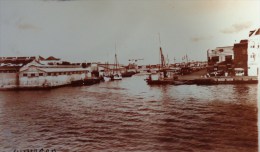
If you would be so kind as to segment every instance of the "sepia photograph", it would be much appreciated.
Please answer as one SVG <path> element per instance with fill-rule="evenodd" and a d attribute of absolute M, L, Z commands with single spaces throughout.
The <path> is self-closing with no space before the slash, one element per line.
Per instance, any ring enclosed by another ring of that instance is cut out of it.
<path fill-rule="evenodd" d="M 260 72 L 260 0 L 0 0 L 0 152 L 186 152 L 259 152 L 259 99 L 258 81 Z"/>

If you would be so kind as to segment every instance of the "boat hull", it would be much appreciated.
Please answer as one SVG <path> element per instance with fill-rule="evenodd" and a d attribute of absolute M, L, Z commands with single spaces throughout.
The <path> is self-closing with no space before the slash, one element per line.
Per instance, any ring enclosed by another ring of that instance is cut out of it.
<path fill-rule="evenodd" d="M 111 77 L 105 77 L 107 76 L 103 77 L 103 80 L 106 82 L 111 81 Z"/>
<path fill-rule="evenodd" d="M 116 74 L 112 76 L 111 80 L 122 80 L 122 75 L 120 74 Z"/>
<path fill-rule="evenodd" d="M 147 84 L 152 85 L 163 85 L 172 84 L 173 82 L 173 80 L 150 80 L 148 79 L 146 80 Z"/>

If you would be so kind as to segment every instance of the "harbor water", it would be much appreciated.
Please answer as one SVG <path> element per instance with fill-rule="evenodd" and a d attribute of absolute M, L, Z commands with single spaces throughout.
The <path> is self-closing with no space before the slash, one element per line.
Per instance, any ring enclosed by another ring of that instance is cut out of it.
<path fill-rule="evenodd" d="M 91 86 L 71 87 L 65 87 L 49 90 L 27 91 L 0 91 L 0 151 L 9 151 L 31 149 L 54 149 L 61 152 L 102 151 L 217 151 L 258 151 L 257 110 L 257 84 L 229 85 L 212 85 L 208 86 L 186 85 L 175 86 L 171 85 L 161 86 L 150 86 L 146 84 L 143 76 L 134 76 L 130 78 L 125 78 L 121 81 L 105 82 Z"/>

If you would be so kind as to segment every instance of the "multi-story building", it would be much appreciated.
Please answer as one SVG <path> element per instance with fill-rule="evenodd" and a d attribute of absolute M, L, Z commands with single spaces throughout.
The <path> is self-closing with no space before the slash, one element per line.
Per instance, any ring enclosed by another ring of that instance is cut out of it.
<path fill-rule="evenodd" d="M 234 55 L 233 46 L 227 46 L 225 47 L 217 47 L 216 49 L 212 50 L 208 50 L 207 53 L 208 59 L 208 63 L 210 63 L 214 64 L 223 62 L 230 61 L 234 59 Z"/>
<path fill-rule="evenodd" d="M 234 68 L 242 68 L 244 72 L 244 75 L 248 76 L 248 62 L 247 64 L 248 58 L 248 50 L 247 52 L 248 44 L 248 40 L 242 40 L 238 43 L 235 43 L 233 48 L 234 52 Z"/>
<path fill-rule="evenodd" d="M 260 28 L 257 29 L 252 31 L 250 31 L 248 41 L 248 50 L 247 48 L 248 54 L 248 62 L 247 60 L 248 66 L 248 76 L 257 76 L 259 75 L 260 53 Z"/>
<path fill-rule="evenodd" d="M 234 56 L 233 46 L 227 46 L 225 47 L 217 47 L 217 48 L 213 50 L 209 50 L 207 51 L 208 63 L 208 71 L 211 72 L 213 71 L 222 70 L 226 71 L 230 73 L 232 71 L 232 67 Z"/>

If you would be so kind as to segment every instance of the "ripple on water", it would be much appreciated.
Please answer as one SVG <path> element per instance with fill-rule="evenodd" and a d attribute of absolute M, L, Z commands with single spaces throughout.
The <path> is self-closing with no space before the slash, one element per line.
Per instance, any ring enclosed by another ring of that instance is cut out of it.
<path fill-rule="evenodd" d="M 257 85 L 229 85 L 207 86 L 186 85 L 184 86 L 148 86 L 142 77 L 133 77 L 122 81 L 105 83 L 101 83 L 97 85 L 81 87 L 68 87 L 60 88 L 49 91 L 1 92 L 0 97 L 0 135 L 4 140 L 0 140 L 1 151 L 9 151 L 15 148 L 30 148 L 31 145 L 38 146 L 46 146 L 50 148 L 54 148 L 59 151 L 174 151 L 257 151 L 257 143 L 258 139 L 257 134 Z"/>

